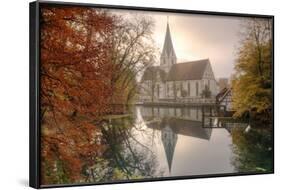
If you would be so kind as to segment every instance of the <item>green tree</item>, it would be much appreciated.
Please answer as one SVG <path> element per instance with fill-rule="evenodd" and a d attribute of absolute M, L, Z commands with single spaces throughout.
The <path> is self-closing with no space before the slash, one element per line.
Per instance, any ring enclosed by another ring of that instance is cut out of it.
<path fill-rule="evenodd" d="M 272 131 L 265 129 L 259 129 L 255 127 L 255 128 L 246 133 L 244 129 L 238 128 L 233 128 L 231 135 L 232 135 L 233 147 L 234 156 L 232 162 L 234 166 L 238 172 L 267 172 L 273 170 L 273 165 L 272 161 L 273 157 L 272 136 L 271 137 Z"/>
<path fill-rule="evenodd" d="M 201 94 L 202 98 L 210 98 L 211 96 L 211 92 L 208 86 L 206 84 L 205 87 Z"/>
<path fill-rule="evenodd" d="M 181 90 L 181 95 L 182 97 L 186 97 L 187 95 L 187 91 L 185 90 Z"/>
<path fill-rule="evenodd" d="M 272 59 L 272 20 L 268 19 L 252 19 L 243 22 L 243 30 L 241 33 L 241 45 L 238 51 L 236 63 L 235 67 L 236 73 L 232 81 L 233 99 L 233 107 L 236 112 L 235 112 L 234 116 L 239 117 L 248 114 L 252 115 L 264 113 L 268 119 L 270 117 L 272 88 L 271 83 L 271 77 L 272 69 L 271 71 Z"/>

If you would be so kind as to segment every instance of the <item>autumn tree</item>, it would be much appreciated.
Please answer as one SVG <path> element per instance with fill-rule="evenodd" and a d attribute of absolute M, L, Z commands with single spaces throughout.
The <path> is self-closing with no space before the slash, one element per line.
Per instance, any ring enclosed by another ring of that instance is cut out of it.
<path fill-rule="evenodd" d="M 114 66 L 114 72 L 111 79 L 111 82 L 113 90 L 112 99 L 112 103 L 117 103 L 126 104 L 131 102 L 138 90 L 138 87 L 136 79 L 144 69 L 153 64 L 155 60 L 155 49 L 154 42 L 152 38 L 153 31 L 154 25 L 154 21 L 149 17 L 135 14 L 131 14 L 130 18 L 126 19 L 120 16 L 116 16 L 115 19 L 116 26 L 113 32 L 114 33 L 113 38 L 112 54 L 111 59 Z"/>
<path fill-rule="evenodd" d="M 91 166 L 98 162 L 107 148 L 102 142 L 104 138 L 99 123 L 105 115 L 115 113 L 110 104 L 118 103 L 126 104 L 133 98 L 136 91 L 136 76 L 144 67 L 153 62 L 153 46 L 151 37 L 153 24 L 152 20 L 146 17 L 139 17 L 135 19 L 126 19 L 106 10 L 89 8 L 51 7 L 45 6 L 41 10 L 40 24 L 41 28 L 40 45 L 40 68 L 41 86 L 40 90 L 41 116 L 42 184 L 73 183 L 79 181 L 88 181 L 84 171 L 89 171 L 86 167 Z"/>
<path fill-rule="evenodd" d="M 253 115 L 258 114 L 262 114 L 269 118 L 271 114 L 272 100 L 272 87 L 271 83 L 272 69 L 272 21 L 269 19 L 259 19 L 255 18 L 243 22 L 243 31 L 241 34 L 241 45 L 238 51 L 235 68 L 236 74 L 232 82 L 233 96 L 233 107 L 236 111 L 234 116 L 239 117 L 248 114 Z"/>
<path fill-rule="evenodd" d="M 55 8 L 47 7 L 41 8 L 41 17 L 40 21 L 41 31 L 41 52 L 40 70 L 41 82 L 40 96 L 41 110 L 41 126 L 42 136 L 41 140 L 42 160 L 42 184 L 51 183 L 70 183 L 79 180 L 83 163 L 87 162 L 94 163 L 94 155 L 100 155 L 104 147 L 98 143 L 100 139 L 100 130 L 91 121 L 108 112 L 109 98 L 112 90 L 109 84 L 113 69 L 109 51 L 112 47 L 113 17 L 108 15 L 105 11 L 86 8 L 79 8 L 59 7 Z"/>

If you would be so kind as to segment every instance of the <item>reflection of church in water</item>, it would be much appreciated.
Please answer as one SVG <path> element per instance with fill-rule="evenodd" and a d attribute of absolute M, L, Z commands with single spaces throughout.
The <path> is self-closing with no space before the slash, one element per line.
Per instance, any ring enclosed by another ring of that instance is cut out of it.
<path fill-rule="evenodd" d="M 202 114 L 199 109 L 195 107 L 193 108 L 188 108 L 180 109 L 181 111 L 178 110 L 178 108 L 167 108 L 163 107 L 161 108 L 145 107 L 141 107 L 141 114 L 144 120 L 147 121 L 147 127 L 153 129 L 161 131 L 161 139 L 165 152 L 167 162 L 170 174 L 171 172 L 175 150 L 177 144 L 178 136 L 179 135 L 187 136 L 204 140 L 210 140 L 211 135 L 212 131 L 212 128 L 202 128 Z M 180 112 L 182 114 L 176 114 Z"/>
<path fill-rule="evenodd" d="M 178 136 L 177 135 L 171 128 L 167 122 L 164 122 L 164 126 L 161 130 L 161 139 L 164 146 L 165 151 L 168 164 L 169 170 L 170 173 L 171 171 L 171 169 L 173 157 Z"/>

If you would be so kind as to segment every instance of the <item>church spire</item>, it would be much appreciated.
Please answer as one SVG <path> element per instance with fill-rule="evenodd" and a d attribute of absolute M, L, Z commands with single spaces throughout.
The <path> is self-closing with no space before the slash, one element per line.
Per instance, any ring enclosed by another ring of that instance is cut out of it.
<path fill-rule="evenodd" d="M 171 35 L 169 24 L 169 18 L 167 15 L 167 23 L 166 30 L 165 39 L 161 55 L 160 65 L 164 66 L 165 68 L 171 66 L 171 65 L 176 63 L 176 55 L 173 46 Z"/>
<path fill-rule="evenodd" d="M 176 56 L 174 50 L 171 36 L 168 17 L 167 18 L 167 23 L 166 32 L 164 44 L 162 52 L 162 55 L 160 56 Z"/>

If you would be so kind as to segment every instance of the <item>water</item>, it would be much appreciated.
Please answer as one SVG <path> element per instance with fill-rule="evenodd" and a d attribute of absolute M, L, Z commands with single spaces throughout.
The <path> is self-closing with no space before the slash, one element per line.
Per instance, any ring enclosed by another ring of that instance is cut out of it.
<path fill-rule="evenodd" d="M 164 108 L 136 107 L 136 117 L 137 125 L 142 125 L 143 129 L 146 133 L 145 137 L 144 135 L 136 130 L 133 133 L 140 142 L 149 146 L 156 156 L 157 162 L 159 165 L 157 170 L 162 171 L 164 176 L 176 176 L 208 174 L 223 173 L 229 173 L 234 172 L 234 168 L 231 164 L 232 151 L 230 151 L 231 139 L 229 132 L 225 128 L 220 129 L 204 128 L 202 126 L 202 114 L 199 108 L 188 108 L 183 109 L 175 108 Z M 155 137 L 150 141 L 149 133 L 151 134 L 154 133 Z M 183 115 L 182 112 L 186 112 Z"/>
<path fill-rule="evenodd" d="M 132 109 L 132 115 L 113 119 L 105 122 L 103 129 L 104 143 L 108 149 L 102 157 L 100 164 L 104 171 L 102 175 L 97 171 L 95 175 L 95 181 L 100 178 L 102 180 L 138 179 L 160 177 L 201 175 L 210 174 L 220 174 L 240 172 L 250 172 L 267 171 L 272 169 L 272 156 L 269 150 L 271 145 L 270 142 L 271 137 L 267 136 L 258 147 L 255 147 L 260 138 L 256 138 L 258 133 L 251 136 L 252 132 L 246 133 L 245 129 L 249 123 L 243 123 L 231 120 L 226 122 L 222 121 L 214 117 L 216 111 L 202 112 L 202 107 L 174 108 L 162 107 L 149 107 L 137 106 Z M 256 161 L 255 156 L 263 158 Z M 204 115 L 212 116 L 206 118 Z M 100 175 L 98 179 L 96 175 Z"/>

